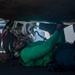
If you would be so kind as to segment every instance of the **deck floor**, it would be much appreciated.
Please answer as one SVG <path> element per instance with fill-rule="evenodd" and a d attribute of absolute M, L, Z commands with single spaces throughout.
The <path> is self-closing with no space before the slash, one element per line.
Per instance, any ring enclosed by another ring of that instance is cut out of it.
<path fill-rule="evenodd" d="M 0 75 L 75 75 L 75 72 L 73 71 L 68 71 L 58 72 L 54 72 L 50 71 L 45 68 L 33 68 L 25 67 L 20 64 L 19 63 L 17 60 L 10 60 L 5 63 L 0 63 Z"/>

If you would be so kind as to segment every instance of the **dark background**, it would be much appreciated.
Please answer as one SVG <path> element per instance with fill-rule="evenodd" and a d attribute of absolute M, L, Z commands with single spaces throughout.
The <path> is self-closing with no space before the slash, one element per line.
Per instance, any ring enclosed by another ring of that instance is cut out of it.
<path fill-rule="evenodd" d="M 75 0 L 0 0 L 0 17 L 3 18 L 7 19 L 20 20 L 25 20 L 23 21 L 28 20 L 26 21 L 33 20 L 38 20 L 53 21 L 59 20 L 66 21 L 75 21 L 74 18 L 75 20 Z"/>

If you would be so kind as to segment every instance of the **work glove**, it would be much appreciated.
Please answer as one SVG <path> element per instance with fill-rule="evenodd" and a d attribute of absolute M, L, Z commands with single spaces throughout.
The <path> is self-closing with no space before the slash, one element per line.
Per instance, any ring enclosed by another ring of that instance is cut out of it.
<path fill-rule="evenodd" d="M 60 32 L 63 30 L 64 26 L 65 25 L 61 22 L 57 23 L 57 31 Z"/>

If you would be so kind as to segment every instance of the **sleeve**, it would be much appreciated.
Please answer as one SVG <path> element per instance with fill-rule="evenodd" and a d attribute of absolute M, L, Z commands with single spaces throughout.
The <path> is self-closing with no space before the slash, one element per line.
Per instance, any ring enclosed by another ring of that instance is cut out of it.
<path fill-rule="evenodd" d="M 52 50 L 53 48 L 56 44 L 60 34 L 60 32 L 56 31 L 55 32 L 47 41 L 46 41 L 40 45 L 35 46 L 31 47 L 24 48 L 21 52 L 21 57 L 24 62 L 33 60 L 39 58 L 43 56 Z"/>

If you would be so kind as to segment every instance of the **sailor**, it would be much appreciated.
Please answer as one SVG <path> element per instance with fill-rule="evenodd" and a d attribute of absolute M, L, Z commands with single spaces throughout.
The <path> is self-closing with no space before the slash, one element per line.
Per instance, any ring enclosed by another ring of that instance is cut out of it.
<path fill-rule="evenodd" d="M 63 30 L 63 24 L 61 23 L 59 23 L 56 30 L 52 36 L 48 39 L 45 41 L 38 41 L 31 44 L 21 50 L 20 55 L 21 63 L 25 66 L 44 66 L 45 67 L 51 60 L 51 53 L 53 49 L 57 43 L 58 40 L 62 30 Z"/>

